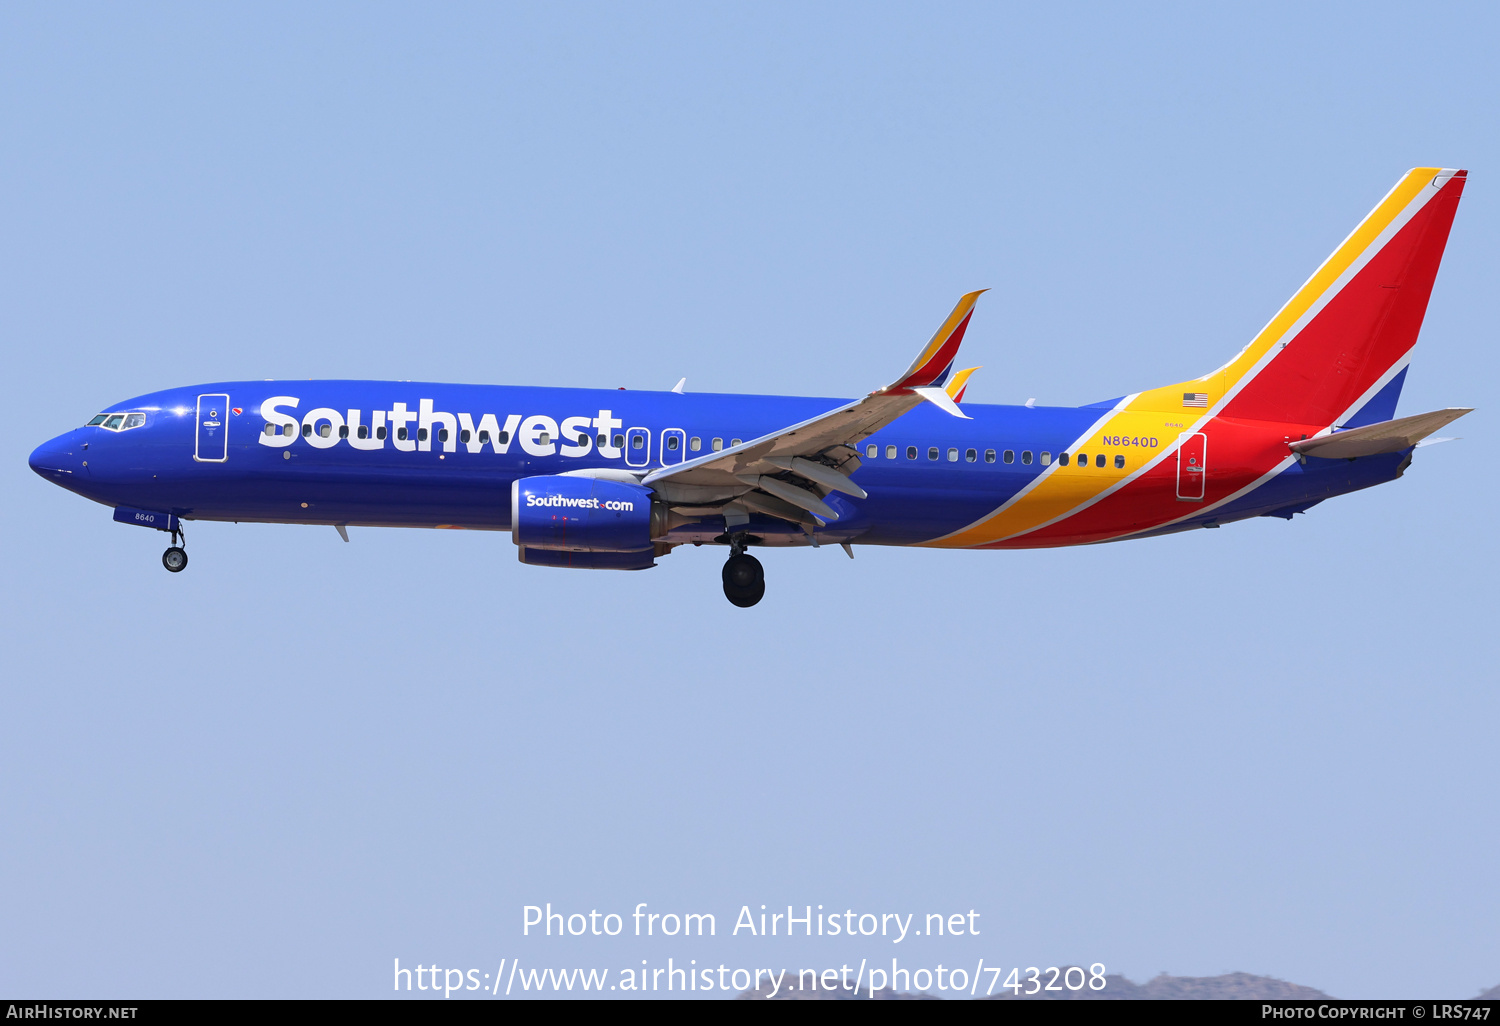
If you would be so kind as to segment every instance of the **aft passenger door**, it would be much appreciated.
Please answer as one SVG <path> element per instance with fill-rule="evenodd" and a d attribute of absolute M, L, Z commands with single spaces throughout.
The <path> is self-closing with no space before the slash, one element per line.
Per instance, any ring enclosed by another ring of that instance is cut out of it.
<path fill-rule="evenodd" d="M 225 394 L 205 394 L 198 397 L 196 412 L 196 439 L 194 459 L 199 462 L 224 462 L 227 458 L 227 425 L 229 417 L 229 396 Z"/>
<path fill-rule="evenodd" d="M 1200 502 L 1205 498 L 1206 476 L 1206 436 L 1202 433 L 1193 433 L 1179 436 L 1177 479 L 1177 499 L 1181 501 Z"/>

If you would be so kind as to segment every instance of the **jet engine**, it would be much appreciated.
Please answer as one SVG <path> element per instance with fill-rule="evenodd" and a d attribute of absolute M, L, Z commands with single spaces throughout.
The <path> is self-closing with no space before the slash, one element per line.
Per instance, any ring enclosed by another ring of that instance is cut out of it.
<path fill-rule="evenodd" d="M 664 534 L 668 515 L 667 506 L 638 484 L 595 477 L 557 475 L 520 478 L 512 486 L 511 522 L 513 542 L 523 550 L 523 561 L 532 562 L 525 554 L 547 551 L 585 553 L 645 553 L 648 561 L 653 547 L 653 536 Z"/>

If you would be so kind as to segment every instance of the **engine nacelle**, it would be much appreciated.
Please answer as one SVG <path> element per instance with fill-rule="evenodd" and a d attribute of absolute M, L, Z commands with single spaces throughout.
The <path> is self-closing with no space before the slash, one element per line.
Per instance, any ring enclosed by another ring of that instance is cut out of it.
<path fill-rule="evenodd" d="M 581 552 L 532 549 L 523 547 L 518 550 L 520 562 L 527 565 L 578 569 L 637 570 L 655 567 L 655 551 L 651 549 L 635 552 Z"/>
<path fill-rule="evenodd" d="M 650 490 L 637 484 L 592 477 L 560 475 L 522 478 L 513 483 L 511 517 L 513 542 L 524 549 L 599 553 L 648 552 L 653 548 L 652 536 L 664 525 L 667 513 L 665 504 L 654 498 Z"/>

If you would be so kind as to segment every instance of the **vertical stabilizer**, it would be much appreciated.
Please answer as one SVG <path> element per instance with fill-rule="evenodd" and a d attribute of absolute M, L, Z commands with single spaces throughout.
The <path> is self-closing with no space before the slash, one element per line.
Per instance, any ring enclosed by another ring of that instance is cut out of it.
<path fill-rule="evenodd" d="M 1411 349 L 1415 344 L 1466 177 L 1466 171 L 1427 167 L 1408 172 L 1243 351 L 1216 372 L 1197 379 L 1141 393 L 1131 404 L 1133 409 L 1205 411 L 1232 418 L 1323 425 L 1346 422 L 1367 423 L 1392 416 Z"/>

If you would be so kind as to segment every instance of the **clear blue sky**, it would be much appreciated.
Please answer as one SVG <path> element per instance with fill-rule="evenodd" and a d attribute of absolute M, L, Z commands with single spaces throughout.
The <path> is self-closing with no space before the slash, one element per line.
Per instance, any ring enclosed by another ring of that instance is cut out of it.
<path fill-rule="evenodd" d="M 33 996 L 383 996 L 392 962 L 486 968 L 504 958 L 619 968 L 666 959 L 799 969 L 892 954 L 875 943 L 522 939 L 521 906 L 714 911 L 723 935 L 741 904 L 981 913 L 982 938 L 933 938 L 896 953 L 915 964 L 1104 964 L 1130 976 L 1255 971 L 1350 996 L 1466 997 L 1500 982 L 1495 592 L 1498 21 L 1490 5 L 852 5 L 7 4 L 0 12 L 0 346 L 8 394 L 0 409 L 0 576 L 0 993 Z M 505 535 L 317 528 L 199 524 L 184 575 L 160 569 L 161 539 L 31 475 L 26 453 L 109 403 L 161 387 L 238 378 L 359 377 L 606 387 L 855 395 L 890 380 L 964 291 L 987 286 L 968 338 L 973 402 L 1087 403 L 1210 370 L 1245 343 L 1407 167 L 1428 163 L 1472 169 L 1400 411 L 1471 405 L 1458 442 L 1421 450 L 1405 479 L 1298 516 L 1145 542 L 1030 553 L 771 551 L 767 600 L 746 612 L 722 600 L 716 551 L 679 551 L 645 574 L 523 568 Z"/>

